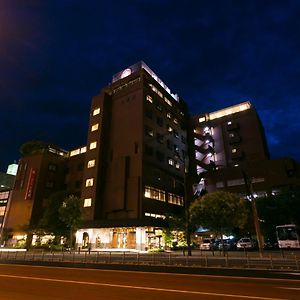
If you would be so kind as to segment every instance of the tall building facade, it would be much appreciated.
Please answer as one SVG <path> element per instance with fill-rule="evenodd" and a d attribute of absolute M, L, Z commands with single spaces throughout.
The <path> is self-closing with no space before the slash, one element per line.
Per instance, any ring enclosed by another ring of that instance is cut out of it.
<path fill-rule="evenodd" d="M 140 62 L 120 72 L 114 76 L 111 84 L 103 89 L 100 94 L 94 97 L 92 103 L 90 117 L 86 157 L 84 168 L 82 193 L 83 205 L 82 213 L 85 226 L 77 232 L 77 245 L 85 248 L 89 243 L 94 247 L 134 248 L 143 250 L 150 247 L 159 246 L 161 242 L 162 228 L 166 214 L 179 212 L 184 207 L 184 169 L 187 162 L 186 119 L 186 107 L 183 101 L 176 95 L 172 94 L 170 90 L 145 63 Z"/>
<path fill-rule="evenodd" d="M 286 158 L 274 160 L 270 160 L 267 144 L 263 127 L 256 111 L 250 102 L 245 102 L 210 113 L 204 113 L 196 116 L 191 119 L 191 127 L 193 131 L 193 149 L 191 159 L 195 172 L 194 181 L 194 191 L 196 195 L 206 192 L 210 192 L 218 190 L 224 190 L 241 194 L 245 196 L 249 193 L 250 185 L 254 196 L 263 196 L 267 194 L 276 193 L 283 188 L 299 186 L 299 165 L 291 159 Z"/>

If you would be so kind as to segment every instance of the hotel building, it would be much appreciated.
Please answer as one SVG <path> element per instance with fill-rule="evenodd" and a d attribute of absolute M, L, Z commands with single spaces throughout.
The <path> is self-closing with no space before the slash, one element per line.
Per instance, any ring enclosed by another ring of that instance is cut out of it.
<path fill-rule="evenodd" d="M 94 248 L 108 247 L 119 248 L 132 248 L 142 250 L 152 247 L 157 247 L 161 245 L 162 227 L 165 223 L 166 214 L 177 213 L 184 208 L 184 169 L 187 162 L 186 120 L 187 116 L 186 106 L 183 101 L 168 88 L 144 62 L 140 62 L 114 75 L 111 84 L 103 89 L 92 101 L 86 155 L 83 174 L 83 184 L 81 197 L 83 202 L 82 214 L 84 221 L 84 227 L 77 232 L 76 239 L 78 247 L 85 247 L 89 244 Z"/>

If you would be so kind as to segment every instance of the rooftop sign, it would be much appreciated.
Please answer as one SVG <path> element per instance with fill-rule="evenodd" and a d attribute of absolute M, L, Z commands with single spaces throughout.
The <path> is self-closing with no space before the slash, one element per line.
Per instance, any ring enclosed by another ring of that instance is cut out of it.
<path fill-rule="evenodd" d="M 112 79 L 112 83 L 113 83 L 130 75 L 142 69 L 142 68 L 147 71 L 148 74 L 152 76 L 152 78 L 160 84 L 177 102 L 179 102 L 179 98 L 177 94 L 175 94 L 171 93 L 171 91 L 157 75 L 142 61 L 139 62 L 121 71 L 114 75 Z"/>

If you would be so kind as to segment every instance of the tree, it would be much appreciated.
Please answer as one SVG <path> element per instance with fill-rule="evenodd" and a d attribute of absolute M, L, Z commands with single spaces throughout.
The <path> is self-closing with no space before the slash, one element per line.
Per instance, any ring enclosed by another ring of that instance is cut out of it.
<path fill-rule="evenodd" d="M 20 152 L 22 156 L 26 156 L 31 154 L 40 152 L 41 151 L 46 148 L 47 148 L 47 144 L 45 142 L 41 141 L 34 140 L 32 141 L 27 142 L 23 144 L 22 144 L 20 148 Z"/>
<path fill-rule="evenodd" d="M 263 221 L 262 225 L 265 236 L 272 241 L 276 241 L 276 234 L 275 229 L 277 225 L 289 224 L 293 223 L 299 225 L 300 225 L 300 188 L 294 188 L 296 189 L 283 190 L 278 194 L 274 195 L 270 195 L 266 197 L 257 198 L 257 207 L 260 217 Z"/>
<path fill-rule="evenodd" d="M 50 197 L 46 200 L 45 204 L 44 213 L 42 218 L 39 223 L 39 228 L 35 228 L 37 229 L 41 229 L 48 233 L 53 234 L 57 237 L 58 236 L 59 237 L 63 235 L 67 232 L 68 229 L 65 223 L 59 217 L 58 219 L 59 211 L 59 210 L 68 194 L 66 191 L 61 191 L 51 194 Z"/>
<path fill-rule="evenodd" d="M 73 245 L 73 235 L 75 231 L 80 223 L 81 219 L 81 208 L 80 210 L 81 204 L 80 206 L 81 201 L 80 198 L 74 195 L 69 195 L 69 196 L 65 198 L 62 204 L 59 209 L 59 219 L 65 223 L 68 229 L 69 233 L 69 245 L 71 249 Z"/>
<path fill-rule="evenodd" d="M 213 232 L 218 236 L 221 236 L 222 244 L 223 242 L 222 234 L 230 234 L 235 227 L 243 227 L 246 221 L 248 213 L 246 206 L 245 200 L 239 196 L 239 195 L 222 191 L 215 192 L 209 193 L 196 200 L 191 204 L 190 209 L 190 213 L 191 223 L 200 226 L 200 225 L 211 230 Z"/>

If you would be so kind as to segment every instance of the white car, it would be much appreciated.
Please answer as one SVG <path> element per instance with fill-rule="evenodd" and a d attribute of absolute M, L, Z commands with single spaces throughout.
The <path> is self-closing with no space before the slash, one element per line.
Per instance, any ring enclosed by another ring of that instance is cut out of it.
<path fill-rule="evenodd" d="M 246 237 L 239 239 L 236 246 L 238 250 L 245 249 L 252 249 L 256 248 L 256 242 L 250 238 Z"/>
<path fill-rule="evenodd" d="M 212 248 L 212 244 L 214 240 L 209 238 L 204 238 L 201 244 L 200 245 L 200 250 L 211 250 Z"/>

